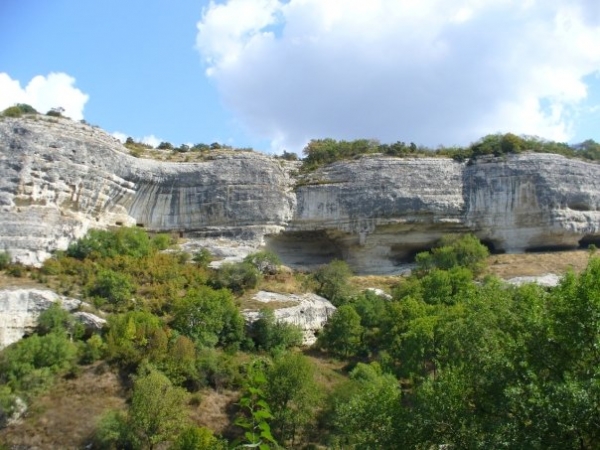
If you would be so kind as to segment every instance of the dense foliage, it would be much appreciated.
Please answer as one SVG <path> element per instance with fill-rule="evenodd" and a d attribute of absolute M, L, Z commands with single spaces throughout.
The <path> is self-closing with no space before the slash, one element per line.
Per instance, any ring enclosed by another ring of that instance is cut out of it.
<path fill-rule="evenodd" d="M 192 448 L 312 448 L 376 449 L 415 448 L 599 449 L 600 438 L 600 260 L 591 256 L 585 272 L 567 274 L 558 287 L 546 289 L 533 284 L 514 288 L 490 277 L 483 278 L 487 249 L 472 236 L 444 237 L 433 250 L 417 255 L 417 268 L 412 276 L 399 278 L 391 299 L 351 288 L 351 272 L 346 264 L 337 260 L 304 277 L 305 286 L 330 298 L 339 306 L 319 336 L 315 350 L 297 351 L 303 336 L 297 328 L 277 322 L 272 311 L 264 309 L 251 327 L 245 326 L 237 302 L 251 288 L 239 274 L 255 273 L 258 284 L 279 271 L 277 257 L 268 253 L 253 254 L 234 268 L 212 269 L 206 266 L 207 254 L 193 262 L 173 248 L 163 251 L 172 241 L 164 236 L 150 237 L 141 229 L 122 229 L 115 232 L 92 232 L 44 265 L 37 275 L 44 282 L 90 301 L 109 314 L 108 326 L 102 334 L 87 334 L 58 304 L 40 315 L 35 333 L 0 352 L 0 427 L 15 410 L 19 397 L 27 401 L 50 387 L 59 376 L 76 376 L 81 364 L 109 364 L 121 373 L 130 398 L 125 409 L 106 412 L 98 423 L 92 446 L 105 449 Z M 190 411 L 210 391 L 235 390 L 230 425 L 222 437 L 200 426 Z"/>
<path fill-rule="evenodd" d="M 510 133 L 488 135 L 466 147 L 442 147 L 435 149 L 417 145 L 413 143 L 407 144 L 400 141 L 390 144 L 382 144 L 375 140 L 360 139 L 352 141 L 329 139 L 323 139 L 311 140 L 303 150 L 304 156 L 302 167 L 302 171 L 310 171 L 327 164 L 342 160 L 352 159 L 362 155 L 377 154 L 399 157 L 430 157 L 434 156 L 449 157 L 459 161 L 465 161 L 484 156 L 499 156 L 524 152 L 553 153 L 595 161 L 600 160 L 600 145 L 592 140 L 586 140 L 580 144 L 571 146 L 565 143 L 561 143 L 530 136 L 520 136 Z"/>

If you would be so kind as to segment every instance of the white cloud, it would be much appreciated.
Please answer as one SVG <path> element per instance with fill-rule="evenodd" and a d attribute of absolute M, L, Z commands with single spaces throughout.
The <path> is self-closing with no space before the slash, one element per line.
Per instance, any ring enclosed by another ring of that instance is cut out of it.
<path fill-rule="evenodd" d="M 155 148 L 160 144 L 163 140 L 151 134 L 152 135 L 145 136 L 141 138 L 131 137 L 136 142 L 140 142 L 145 144 L 150 145 Z M 118 131 L 112 133 L 112 135 L 123 143 L 125 143 L 129 135 Z"/>
<path fill-rule="evenodd" d="M 23 88 L 18 80 L 14 80 L 6 73 L 0 73 L 0 109 L 4 109 L 17 103 L 27 103 L 43 114 L 53 108 L 63 107 L 65 115 L 75 120 L 83 119 L 83 110 L 89 96 L 74 86 L 75 82 L 74 78 L 64 73 L 51 73 L 46 77 L 40 75 L 36 76 Z"/>
<path fill-rule="evenodd" d="M 274 147 L 298 150 L 311 138 L 378 138 L 384 141 L 406 140 L 428 145 L 468 143 L 488 133 L 509 131 L 565 141 L 571 136 L 579 105 L 588 97 L 584 76 L 600 71 L 600 5 L 596 0 L 455 0 L 369 0 L 229 0 L 224 3 L 211 2 L 198 24 L 197 46 L 207 66 L 207 75 L 213 78 L 223 99 L 249 130 L 272 141 Z"/>

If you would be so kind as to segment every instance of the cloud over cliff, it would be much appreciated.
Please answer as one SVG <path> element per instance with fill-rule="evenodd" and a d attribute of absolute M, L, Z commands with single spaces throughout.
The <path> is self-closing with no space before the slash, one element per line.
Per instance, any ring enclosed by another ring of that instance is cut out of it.
<path fill-rule="evenodd" d="M 347 138 L 376 137 L 385 141 L 405 140 L 430 145 L 467 143 L 487 133 L 502 131 L 539 135 L 563 141 L 570 137 L 580 107 L 587 95 L 586 77 L 600 70 L 600 4 L 594 0 L 461 0 L 449 2 L 444 0 L 288 0 L 228 0 L 220 3 L 211 2 L 198 23 L 197 46 L 207 67 L 206 74 L 214 80 L 224 101 L 250 130 L 272 141 L 275 148 L 300 149 L 309 138 L 322 137 Z"/>
<path fill-rule="evenodd" d="M 17 103 L 25 103 L 31 105 L 41 113 L 45 113 L 52 108 L 63 107 L 65 115 L 75 120 L 83 119 L 83 110 L 89 96 L 74 86 L 76 79 L 64 73 L 50 73 L 47 77 L 40 75 L 36 76 L 23 88 L 18 80 L 14 80 L 6 73 L 0 73 L 0 111 Z"/>

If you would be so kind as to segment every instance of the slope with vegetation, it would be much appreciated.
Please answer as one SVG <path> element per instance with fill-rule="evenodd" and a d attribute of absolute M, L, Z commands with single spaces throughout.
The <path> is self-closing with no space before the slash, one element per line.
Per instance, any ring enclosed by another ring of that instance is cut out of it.
<path fill-rule="evenodd" d="M 598 449 L 600 393 L 596 380 L 600 363 L 596 350 L 600 344 L 600 260 L 592 256 L 582 274 L 568 273 L 557 288 L 545 289 L 532 284 L 513 288 L 486 274 L 487 249 L 472 236 L 445 237 L 435 249 L 416 255 L 417 268 L 410 277 L 397 277 L 391 300 L 353 287 L 351 272 L 343 262 L 335 261 L 312 274 L 298 274 L 298 284 L 331 298 L 338 307 L 312 349 L 298 349 L 298 330 L 276 323 L 268 310 L 251 328 L 245 326 L 237 303 L 248 292 L 278 274 L 276 257 L 263 252 L 219 271 L 208 268 L 208 255 L 197 254 L 193 261 L 174 247 L 170 236 L 148 236 L 143 230 L 122 228 L 114 232 L 94 231 L 48 261 L 41 269 L 24 269 L 20 272 L 56 288 L 87 299 L 109 315 L 108 327 L 101 334 L 85 335 L 58 306 L 41 315 L 37 332 L 0 353 L 0 416 L 6 423 L 21 399 L 32 405 L 25 424 L 44 413 L 34 407 L 51 387 L 103 374 L 115 373 L 127 403 L 112 402 L 96 409 L 90 434 L 72 431 L 73 441 L 59 444 L 64 448 L 146 449 L 293 448 L 500 448 Z M 218 395 L 229 396 L 229 414 L 218 427 L 198 414 L 204 402 Z M 28 441 L 17 432 L 19 425 L 9 425 L 0 435 L 8 447 Z"/>

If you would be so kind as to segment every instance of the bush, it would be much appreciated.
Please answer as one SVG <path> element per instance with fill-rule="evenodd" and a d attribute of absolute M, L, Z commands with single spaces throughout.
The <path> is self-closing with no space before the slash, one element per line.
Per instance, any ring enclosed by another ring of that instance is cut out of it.
<path fill-rule="evenodd" d="M 196 263 L 201 267 L 203 268 L 207 268 L 210 263 L 213 259 L 211 253 L 205 248 L 203 248 L 199 250 L 201 251 L 196 252 L 193 257 L 192 260 Z"/>
<path fill-rule="evenodd" d="M 87 291 L 88 295 L 94 297 L 99 297 L 103 300 L 105 300 L 113 307 L 117 310 L 123 310 L 127 309 L 131 301 L 133 295 L 136 289 L 131 279 L 128 275 L 108 269 L 104 269 L 99 272 L 97 277 Z"/>
<path fill-rule="evenodd" d="M 77 352 L 75 344 L 63 333 L 51 333 L 44 336 L 33 335 L 14 344 L 5 349 L 0 355 L 0 382 L 8 383 L 13 389 L 31 391 L 41 387 L 45 387 L 52 379 L 54 374 L 69 369 L 74 364 Z"/>
<path fill-rule="evenodd" d="M 69 246 L 66 252 L 67 255 L 80 260 L 88 258 L 97 259 L 102 257 L 107 258 L 113 258 L 117 256 L 130 256 L 134 258 L 141 258 L 149 255 L 157 250 L 156 244 L 162 245 L 163 237 L 156 241 L 152 241 L 144 230 L 136 227 L 122 227 L 115 231 L 95 230 L 90 230 L 87 235 Z"/>
<path fill-rule="evenodd" d="M 0 252 L 0 270 L 4 270 L 10 265 L 11 261 L 11 257 L 9 253 L 5 251 L 4 252 Z"/>
<path fill-rule="evenodd" d="M 56 117 L 61 117 L 63 116 L 64 108 L 60 107 L 56 108 L 53 108 L 49 110 L 46 114 L 47 116 Z"/>
<path fill-rule="evenodd" d="M 273 311 L 268 309 L 263 309 L 258 320 L 252 324 L 251 330 L 251 334 L 257 348 L 265 351 L 278 350 L 282 350 L 301 345 L 303 341 L 303 332 L 299 327 L 283 322 L 278 322 Z"/>
<path fill-rule="evenodd" d="M 348 283 L 349 279 L 352 274 L 350 267 L 344 261 L 338 260 L 334 260 L 329 264 L 319 267 L 311 277 L 316 284 L 316 293 L 330 300 L 336 306 L 340 306 L 350 293 L 350 287 Z"/>
<path fill-rule="evenodd" d="M 260 252 L 254 253 L 247 256 L 244 260 L 245 263 L 253 264 L 252 265 L 263 274 L 276 274 L 281 263 L 280 257 L 274 253 L 270 251 L 262 251 Z"/>
<path fill-rule="evenodd" d="M 125 367 L 134 367 L 140 364 L 144 359 L 151 362 L 160 361 L 165 358 L 168 346 L 168 338 L 160 318 L 147 311 L 132 311 L 128 313 L 108 316 L 108 332 L 106 336 L 106 352 L 109 359 L 118 363 Z"/>
<path fill-rule="evenodd" d="M 253 264 L 246 262 L 239 263 L 225 263 L 219 268 L 213 281 L 213 284 L 218 288 L 227 288 L 238 294 L 242 294 L 245 290 L 255 288 L 258 284 L 261 278 L 261 273 Z"/>
<path fill-rule="evenodd" d="M 190 289 L 185 296 L 177 302 L 174 308 L 172 327 L 176 330 L 193 340 L 198 346 L 232 345 L 237 347 L 244 337 L 244 321 L 235 304 L 231 293 L 224 289 L 216 290 L 204 286 L 198 289 Z"/>
<path fill-rule="evenodd" d="M 19 118 L 23 115 L 22 111 L 16 106 L 12 106 L 5 109 L 2 114 L 5 117 Z"/>
<path fill-rule="evenodd" d="M 64 310 L 59 303 L 53 303 L 51 306 L 40 314 L 37 321 L 37 331 L 39 335 L 45 335 L 54 332 L 65 333 L 71 331 L 74 325 L 74 320 L 68 311 Z"/>
<path fill-rule="evenodd" d="M 469 234 L 462 236 L 444 236 L 440 242 L 439 246 L 428 252 L 419 253 L 416 258 L 418 269 L 421 273 L 426 273 L 435 268 L 447 270 L 457 267 L 464 267 L 469 269 L 475 274 L 479 274 L 485 269 L 486 259 L 489 255 L 489 251 L 474 235 Z"/>

